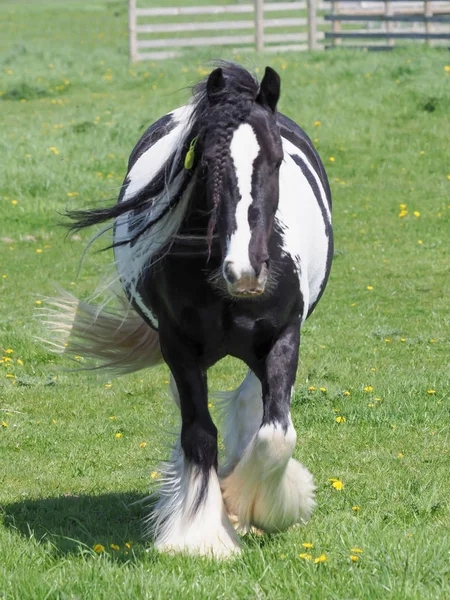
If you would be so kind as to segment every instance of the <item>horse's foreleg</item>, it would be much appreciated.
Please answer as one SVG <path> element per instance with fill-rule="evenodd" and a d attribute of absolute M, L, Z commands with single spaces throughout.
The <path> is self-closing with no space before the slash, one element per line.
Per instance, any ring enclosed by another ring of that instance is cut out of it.
<path fill-rule="evenodd" d="M 162 551 L 181 551 L 218 557 L 226 557 L 239 550 L 238 538 L 228 518 L 222 497 L 217 472 L 217 430 L 209 414 L 208 407 L 206 374 L 199 368 L 195 350 L 183 339 L 171 331 L 169 336 L 162 328 L 160 332 L 161 340 L 161 349 L 173 375 L 171 386 L 175 401 L 180 406 L 182 421 L 181 431 L 162 485 L 160 498 L 156 506 L 153 518 L 154 524 L 155 546 Z"/>
<path fill-rule="evenodd" d="M 296 441 L 296 433 L 290 417 L 290 401 L 298 362 L 299 332 L 299 324 L 297 321 L 288 326 L 274 343 L 266 359 L 262 364 L 253 366 L 262 383 L 263 399 L 263 413 L 262 424 L 245 450 L 241 459 L 231 474 L 222 481 L 223 494 L 228 510 L 237 515 L 241 528 L 246 529 L 252 525 L 268 531 L 277 531 L 285 529 L 296 522 L 305 521 L 309 518 L 315 503 L 313 498 L 314 486 L 311 475 L 308 470 L 292 457 Z"/>

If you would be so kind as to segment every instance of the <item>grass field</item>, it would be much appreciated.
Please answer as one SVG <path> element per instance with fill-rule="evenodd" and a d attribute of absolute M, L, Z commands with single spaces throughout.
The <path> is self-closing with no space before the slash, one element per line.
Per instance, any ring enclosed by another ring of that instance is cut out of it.
<path fill-rule="evenodd" d="M 186 88 L 208 71 L 208 60 L 218 53 L 188 54 L 184 59 L 128 66 L 125 9 L 123 2 L 3 2 L 0 29 L 0 111 L 3 118 L 0 134 L 0 423 L 0 597 L 8 600 L 145 598 L 334 599 L 445 599 L 450 597 L 449 425 L 450 169 L 449 165 L 450 63 L 448 52 L 413 46 L 388 54 L 340 52 L 234 57 L 247 66 L 261 70 L 270 63 L 283 77 L 280 110 L 295 120 L 312 136 L 327 168 L 333 190 L 336 255 L 327 292 L 303 332 L 300 361 L 292 411 L 299 439 L 295 455 L 315 474 L 318 506 L 309 525 L 279 535 L 244 538 L 242 558 L 223 564 L 187 557 L 158 555 L 141 535 L 142 506 L 129 504 L 144 497 L 156 482 L 158 461 L 167 456 L 165 442 L 177 419 L 166 395 L 168 372 L 164 367 L 107 383 L 91 374 L 61 371 L 68 363 L 44 351 L 32 338 L 40 332 L 32 314 L 55 289 L 55 283 L 83 297 L 92 292 L 111 262 L 111 254 L 91 252 L 80 267 L 81 252 L 94 231 L 70 238 L 58 224 L 63 209 L 97 204 L 116 197 L 130 151 L 145 127 L 189 97 Z M 246 367 L 228 359 L 210 371 L 210 389 L 228 389 L 239 385 Z"/>

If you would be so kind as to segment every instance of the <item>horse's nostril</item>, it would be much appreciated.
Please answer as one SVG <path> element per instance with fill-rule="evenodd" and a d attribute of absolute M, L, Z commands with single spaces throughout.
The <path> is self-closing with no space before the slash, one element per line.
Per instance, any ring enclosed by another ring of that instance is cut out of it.
<path fill-rule="evenodd" d="M 232 265 L 233 265 L 232 261 L 229 261 L 225 263 L 224 268 L 224 274 L 227 281 L 232 285 L 237 281 L 237 277 L 234 272 L 233 269 Z"/>

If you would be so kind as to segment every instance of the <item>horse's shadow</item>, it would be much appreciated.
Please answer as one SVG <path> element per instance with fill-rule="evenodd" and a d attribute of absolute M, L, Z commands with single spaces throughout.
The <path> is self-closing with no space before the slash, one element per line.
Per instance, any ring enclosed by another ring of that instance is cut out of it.
<path fill-rule="evenodd" d="M 69 495 L 33 500 L 27 500 L 0 506 L 0 513 L 6 526 L 18 534 L 43 545 L 51 546 L 53 552 L 61 556 L 71 554 L 94 553 L 101 544 L 101 551 L 106 552 L 117 561 L 122 562 L 133 560 L 140 556 L 147 550 L 152 548 L 152 538 L 143 535 L 145 529 L 143 519 L 150 514 L 154 502 L 144 498 L 143 493 L 123 493 L 96 495 Z M 241 539 L 243 548 L 263 548 L 271 543 L 276 536 L 267 535 L 262 536 L 250 534 Z"/>
<path fill-rule="evenodd" d="M 151 509 L 151 502 L 142 503 L 143 494 L 130 492 L 117 494 L 89 495 L 66 495 L 34 500 L 25 500 L 0 507 L 5 525 L 16 532 L 41 544 L 50 544 L 55 552 L 60 555 L 84 552 L 93 552 L 96 545 L 101 545 L 104 550 L 119 560 L 129 560 L 141 553 L 151 544 L 151 540 L 143 537 L 143 518 L 148 515 Z"/>

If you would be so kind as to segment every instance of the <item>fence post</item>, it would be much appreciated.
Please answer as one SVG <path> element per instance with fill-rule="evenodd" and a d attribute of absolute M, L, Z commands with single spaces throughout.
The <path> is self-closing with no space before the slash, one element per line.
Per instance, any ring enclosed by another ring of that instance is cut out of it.
<path fill-rule="evenodd" d="M 432 4 L 430 0 L 424 0 L 424 16 L 427 17 L 432 17 L 433 15 L 433 11 Z M 426 19 L 425 24 L 425 30 L 427 34 L 428 34 L 432 33 L 433 29 L 433 23 Z M 426 42 L 427 46 L 432 46 L 432 42 L 431 39 L 427 39 Z"/>
<path fill-rule="evenodd" d="M 341 32 L 341 21 L 336 20 L 332 20 L 332 33 L 337 34 Z M 336 16 L 340 13 L 339 8 L 338 0 L 332 0 L 332 14 Z M 333 37 L 332 41 L 332 45 L 335 46 L 341 45 L 341 39 L 336 37 Z"/>
<path fill-rule="evenodd" d="M 136 31 L 136 0 L 128 0 L 128 21 L 129 43 L 129 56 L 130 62 L 135 62 L 137 59 L 137 54 Z"/>
<path fill-rule="evenodd" d="M 256 51 L 259 52 L 263 51 L 264 47 L 264 0 L 255 0 L 255 33 Z"/>
<path fill-rule="evenodd" d="M 308 0 L 307 4 L 308 6 L 308 47 L 309 51 L 318 49 L 317 40 L 317 11 L 316 0 Z"/>
<path fill-rule="evenodd" d="M 386 0 L 385 5 L 385 16 L 388 17 L 392 17 L 393 15 L 393 10 L 392 3 Z M 385 23 L 386 31 L 388 34 L 393 32 L 393 24 L 392 20 L 387 19 Z M 387 41 L 387 42 L 389 46 L 394 46 L 394 39 L 389 37 L 388 36 Z"/>

